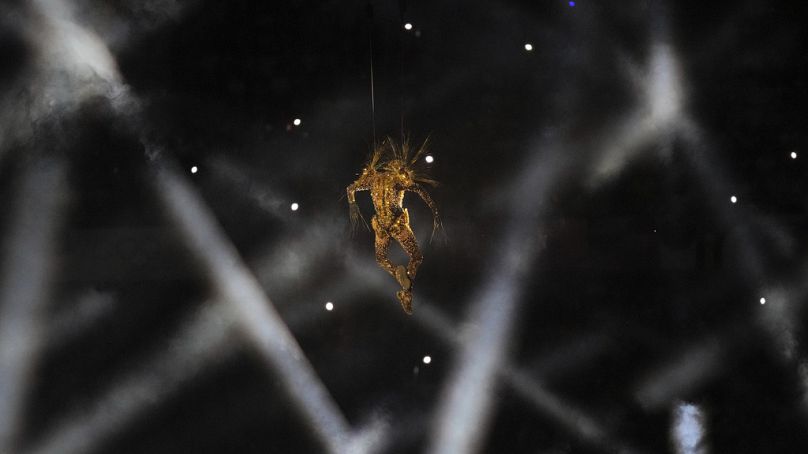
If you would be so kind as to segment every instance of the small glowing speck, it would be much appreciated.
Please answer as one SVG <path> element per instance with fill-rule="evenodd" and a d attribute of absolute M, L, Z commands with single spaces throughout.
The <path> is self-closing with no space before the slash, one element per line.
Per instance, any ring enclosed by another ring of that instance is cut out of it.
<path fill-rule="evenodd" d="M 434 157 L 431 155 L 427 155 L 425 158 L 425 162 L 429 163 L 433 163 L 434 161 Z"/>
<path fill-rule="evenodd" d="M 766 303 L 766 299 L 765 297 L 761 297 L 760 300 L 759 299 L 761 305 L 764 305 Z"/>
<path fill-rule="evenodd" d="M 730 199 L 731 203 L 735 204 L 736 202 L 737 204 L 738 198 L 734 195 L 730 197 Z"/>
<path fill-rule="evenodd" d="M 414 26 L 410 23 L 405 23 L 404 25 L 404 29 L 407 30 L 411 30 L 413 27 Z"/>
<path fill-rule="evenodd" d="M 798 156 L 796 151 L 792 151 L 790 154 L 790 156 L 792 159 L 796 159 Z"/>
<path fill-rule="evenodd" d="M 569 1 L 568 3 L 570 7 L 574 7 L 575 6 L 575 2 L 573 1 Z"/>
<path fill-rule="evenodd" d="M 525 50 L 528 51 L 532 51 L 533 49 L 533 48 L 532 44 L 528 43 L 527 42 L 524 46 Z"/>
<path fill-rule="evenodd" d="M 332 311 L 334 307 L 333 303 L 329 301 L 330 302 L 326 302 L 325 307 L 326 310 L 328 311 Z"/>
<path fill-rule="evenodd" d="M 293 124 L 296 126 L 300 126 L 302 122 L 300 118 L 296 118 L 293 120 Z"/>
<path fill-rule="evenodd" d="M 299 208 L 299 204 L 295 202 L 293 203 L 292 203 L 290 207 L 292 211 L 297 211 Z"/>
<path fill-rule="evenodd" d="M 198 171 L 198 167 L 196 166 L 192 166 L 191 169 L 190 168 L 192 174 L 196 174 Z"/>
<path fill-rule="evenodd" d="M 428 356 L 424 356 L 422 360 L 424 364 L 430 364 L 432 360 L 432 358 L 431 357 L 427 355 Z"/>

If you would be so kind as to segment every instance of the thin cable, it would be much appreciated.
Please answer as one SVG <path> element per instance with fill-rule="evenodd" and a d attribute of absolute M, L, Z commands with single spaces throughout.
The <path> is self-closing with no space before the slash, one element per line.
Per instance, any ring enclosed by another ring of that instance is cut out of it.
<path fill-rule="evenodd" d="M 377 141 L 376 138 L 375 105 L 374 69 L 373 58 L 373 28 L 374 20 L 373 7 L 370 0 L 367 5 L 367 10 L 370 24 L 369 27 L 369 37 L 370 59 L 370 82 L 372 129 L 373 147 L 375 150 Z"/>
<path fill-rule="evenodd" d="M 404 103 L 405 99 L 404 76 L 404 19 L 406 7 L 406 0 L 399 0 L 399 11 L 400 15 L 399 34 L 399 77 L 400 99 L 400 123 L 401 143 L 403 147 L 405 138 L 404 127 L 404 110 L 405 106 Z"/>

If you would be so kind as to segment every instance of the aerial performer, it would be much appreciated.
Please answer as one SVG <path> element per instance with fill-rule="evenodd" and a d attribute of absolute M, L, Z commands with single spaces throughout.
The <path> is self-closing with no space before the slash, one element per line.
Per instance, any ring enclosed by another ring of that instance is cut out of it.
<path fill-rule="evenodd" d="M 406 140 L 399 147 L 388 137 L 382 144 L 375 145 L 370 158 L 356 181 L 347 187 L 351 224 L 354 228 L 362 217 L 355 199 L 355 192 L 369 190 L 375 211 L 371 222 L 375 237 L 375 255 L 377 263 L 395 279 L 401 288 L 396 295 L 404 311 L 408 314 L 412 314 L 412 289 L 418 268 L 424 260 L 416 238 L 410 226 L 408 210 L 403 207 L 404 194 L 409 191 L 417 194 L 430 208 L 433 218 L 433 236 L 440 226 L 440 219 L 437 206 L 422 184 L 433 186 L 438 184 L 413 168 L 415 164 L 426 149 L 427 141 L 410 157 L 411 150 Z M 393 265 L 388 256 L 391 240 L 396 240 L 410 259 L 406 265 Z"/>

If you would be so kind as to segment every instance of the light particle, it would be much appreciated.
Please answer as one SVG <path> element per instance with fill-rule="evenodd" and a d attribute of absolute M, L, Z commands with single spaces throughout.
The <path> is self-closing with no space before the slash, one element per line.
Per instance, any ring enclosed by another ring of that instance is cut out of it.
<path fill-rule="evenodd" d="M 299 205 L 297 202 L 293 202 L 290 207 L 292 211 L 297 211 L 299 209 Z"/>
<path fill-rule="evenodd" d="M 532 51 L 533 49 L 533 48 L 532 44 L 528 43 L 527 42 L 524 46 L 525 50 L 528 51 Z"/>
<path fill-rule="evenodd" d="M 737 203 L 738 199 L 735 195 L 734 195 L 730 197 L 730 202 L 734 204 Z"/>
<path fill-rule="evenodd" d="M 295 118 L 293 121 L 293 124 L 296 126 L 300 126 L 302 122 L 303 121 L 299 118 Z"/>
<path fill-rule="evenodd" d="M 798 155 L 796 151 L 792 151 L 790 154 L 790 156 L 792 159 L 796 159 L 798 156 Z"/>
<path fill-rule="evenodd" d="M 764 305 L 766 303 L 766 299 L 765 297 L 761 297 L 759 301 L 761 305 Z"/>
<path fill-rule="evenodd" d="M 431 357 L 427 355 L 428 356 L 424 356 L 422 360 L 424 364 L 430 364 L 432 360 L 432 358 Z"/>
<path fill-rule="evenodd" d="M 429 163 L 433 163 L 434 161 L 434 157 L 432 155 L 428 155 L 424 157 L 425 161 L 425 162 Z"/>
<path fill-rule="evenodd" d="M 410 30 L 414 27 L 413 26 L 411 23 L 405 23 L 404 25 L 404 29 L 409 31 Z"/>
<path fill-rule="evenodd" d="M 334 305 L 331 301 L 325 303 L 325 309 L 328 311 L 332 311 L 334 307 Z"/>
<path fill-rule="evenodd" d="M 198 171 L 198 167 L 196 166 L 192 166 L 190 170 L 192 174 L 196 174 Z"/>
<path fill-rule="evenodd" d="M 575 1 L 569 1 L 568 3 L 570 7 L 574 7 L 575 5 Z"/>

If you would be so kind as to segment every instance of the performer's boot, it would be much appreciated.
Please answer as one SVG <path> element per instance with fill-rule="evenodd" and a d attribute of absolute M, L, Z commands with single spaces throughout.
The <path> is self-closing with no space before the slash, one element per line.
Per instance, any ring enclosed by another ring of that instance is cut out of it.
<path fill-rule="evenodd" d="M 409 277 L 407 270 L 403 265 L 399 265 L 395 271 L 396 278 L 399 284 L 403 290 L 409 291 L 412 287 L 412 283 Z"/>
<path fill-rule="evenodd" d="M 396 294 L 400 302 L 403 309 L 408 315 L 412 315 L 412 292 L 408 290 L 399 290 Z"/>

